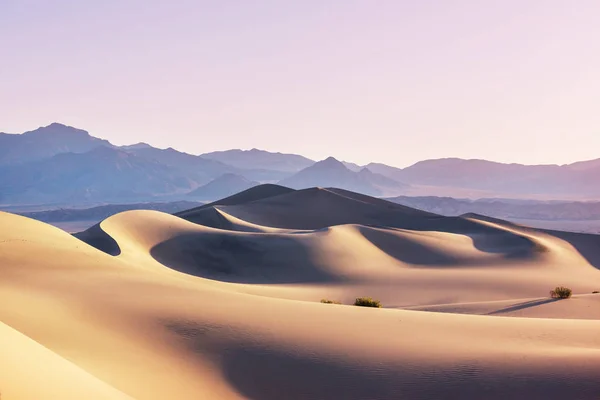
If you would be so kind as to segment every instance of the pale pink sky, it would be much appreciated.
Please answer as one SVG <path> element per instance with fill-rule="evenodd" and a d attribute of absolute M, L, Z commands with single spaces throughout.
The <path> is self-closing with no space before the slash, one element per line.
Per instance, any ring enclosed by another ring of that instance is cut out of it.
<path fill-rule="evenodd" d="M 193 153 L 232 148 L 253 148 L 299 153 L 318 160 L 330 155 L 359 163 L 378 161 L 401 167 L 422 159 L 454 156 L 526 163 L 561 163 L 600 157 L 600 0 L 440 0 L 436 1 L 366 0 L 179 1 L 127 0 L 0 0 L 0 132 L 21 132 L 57 121 L 85 129 L 118 145 L 144 141 L 160 147 L 170 146 Z"/>

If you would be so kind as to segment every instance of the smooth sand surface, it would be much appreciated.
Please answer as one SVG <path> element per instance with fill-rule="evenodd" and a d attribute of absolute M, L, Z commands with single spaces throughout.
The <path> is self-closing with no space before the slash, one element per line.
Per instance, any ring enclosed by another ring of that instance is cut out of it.
<path fill-rule="evenodd" d="M 223 203 L 181 213 L 179 217 L 152 211 L 129 211 L 114 216 L 74 237 L 50 225 L 6 213 L 0 213 L 0 316 L 0 391 L 3 400 L 18 399 L 346 399 L 598 399 L 600 394 L 600 294 L 590 294 L 600 288 L 600 236 L 540 231 L 478 216 L 446 218 L 345 191 L 321 189 L 287 191 L 271 186 L 262 193 L 260 185 Z M 381 299 L 384 309 L 319 303 L 322 297 L 350 304 L 361 295 Z M 549 300 L 548 291 L 558 284 L 573 288 L 573 299 Z"/>
<path fill-rule="evenodd" d="M 132 399 L 86 372 L 80 368 L 45 348 L 38 343 L 7 326 L 0 323 L 0 352 L 2 356 L 0 366 L 1 387 L 3 398 L 40 399 L 60 399 L 64 398 L 97 399 Z"/>

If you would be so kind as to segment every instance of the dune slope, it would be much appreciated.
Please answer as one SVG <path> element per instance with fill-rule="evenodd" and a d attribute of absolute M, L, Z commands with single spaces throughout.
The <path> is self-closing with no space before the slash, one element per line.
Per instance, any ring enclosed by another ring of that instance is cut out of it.
<path fill-rule="evenodd" d="M 94 399 L 113 399 L 132 400 L 132 398 L 118 391 L 59 356 L 50 351 L 12 328 L 0 323 L 0 351 L 2 355 L 2 362 L 0 362 L 0 370 L 1 394 L 3 399 L 73 399 L 77 398 Z"/>
<path fill-rule="evenodd" d="M 109 218 L 77 238 L 43 223 L 0 212 L 0 240 L 0 322 L 0 337 L 19 337 L 24 351 L 36 356 L 29 347 L 41 347 L 54 362 L 71 365 L 74 370 L 55 369 L 61 380 L 90 391 L 87 398 L 186 399 L 208 398 L 223 399 L 452 399 L 475 398 L 498 399 L 595 399 L 600 391 L 600 324 L 595 310 L 599 298 L 589 293 L 600 287 L 600 273 L 594 264 L 593 247 L 600 242 L 596 236 L 554 234 L 477 218 L 446 218 L 343 191 L 314 189 L 261 196 L 260 188 L 250 197 L 181 214 L 194 222 L 155 211 L 129 211 Z M 322 297 L 350 303 L 359 295 L 380 298 L 386 308 L 376 309 L 318 303 Z M 549 302 L 546 291 L 557 284 L 573 287 L 575 298 Z M 17 399 L 29 383 L 43 383 L 34 373 L 7 386 Z M 9 358 L 10 370 L 21 361 Z M 13 376 L 1 368 L 0 379 Z"/>

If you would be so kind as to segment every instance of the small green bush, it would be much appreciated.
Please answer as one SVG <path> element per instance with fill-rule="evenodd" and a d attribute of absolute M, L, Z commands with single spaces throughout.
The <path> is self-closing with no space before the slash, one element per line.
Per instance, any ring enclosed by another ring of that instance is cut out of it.
<path fill-rule="evenodd" d="M 333 300 L 327 299 L 321 299 L 321 301 L 319 302 L 326 304 L 342 304 L 341 302 Z"/>
<path fill-rule="evenodd" d="M 368 307 L 381 308 L 382 306 L 379 300 L 375 300 L 369 297 L 360 297 L 355 299 L 354 305 L 357 306 Z"/>
<path fill-rule="evenodd" d="M 569 288 L 561 286 L 557 286 L 557 287 L 550 291 L 550 295 L 552 298 L 565 299 L 570 298 L 572 294 L 572 290 Z"/>

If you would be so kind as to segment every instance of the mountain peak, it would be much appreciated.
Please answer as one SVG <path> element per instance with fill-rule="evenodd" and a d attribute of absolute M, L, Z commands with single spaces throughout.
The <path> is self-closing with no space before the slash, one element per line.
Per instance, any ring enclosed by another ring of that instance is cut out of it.
<path fill-rule="evenodd" d="M 322 169 L 342 171 L 346 171 L 351 172 L 343 163 L 339 161 L 335 158 L 331 156 L 314 164 L 308 168 L 315 169 Z"/>
<path fill-rule="evenodd" d="M 24 135 L 43 135 L 69 135 L 90 136 L 87 131 L 72 127 L 58 122 L 54 122 L 46 126 L 40 127 L 38 129 L 24 133 Z"/>
<path fill-rule="evenodd" d="M 46 128 L 71 128 L 71 127 L 61 123 L 55 122 L 54 122 L 45 127 Z"/>
<path fill-rule="evenodd" d="M 317 164 L 326 165 L 332 165 L 330 166 L 337 165 L 335 166 L 340 165 L 345 167 L 343 168 L 347 168 L 343 165 L 344 164 L 332 156 L 330 156 L 323 160 L 318 162 Z"/>
<path fill-rule="evenodd" d="M 130 145 L 120 146 L 124 149 L 137 149 L 152 148 L 152 146 L 147 143 L 143 142 L 141 142 L 134 144 Z"/>
<path fill-rule="evenodd" d="M 113 147 L 108 141 L 91 136 L 87 131 L 79 129 L 56 122 L 40 127 L 34 130 L 25 132 L 21 134 L 15 134 L 5 138 L 4 141 L 0 146 L 0 165 L 21 164 L 33 161 L 37 161 L 50 158 L 61 153 L 85 153 L 99 146 L 104 146 Z"/>

